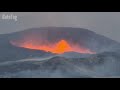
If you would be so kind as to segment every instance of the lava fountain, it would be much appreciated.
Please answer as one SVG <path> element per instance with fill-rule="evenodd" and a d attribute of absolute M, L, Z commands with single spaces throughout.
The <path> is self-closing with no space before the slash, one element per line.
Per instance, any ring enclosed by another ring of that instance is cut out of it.
<path fill-rule="evenodd" d="M 81 45 L 76 45 L 68 43 L 68 41 L 63 39 L 61 40 L 57 41 L 59 42 L 54 43 L 40 44 L 36 44 L 34 41 L 30 40 L 32 41 L 27 40 L 23 42 L 15 41 L 10 41 L 11 44 L 18 47 L 21 47 L 29 49 L 39 50 L 43 50 L 47 52 L 53 52 L 51 53 L 61 54 L 67 52 L 75 52 L 87 54 L 95 54 L 96 52 L 90 50 L 90 49 L 79 46 Z"/>

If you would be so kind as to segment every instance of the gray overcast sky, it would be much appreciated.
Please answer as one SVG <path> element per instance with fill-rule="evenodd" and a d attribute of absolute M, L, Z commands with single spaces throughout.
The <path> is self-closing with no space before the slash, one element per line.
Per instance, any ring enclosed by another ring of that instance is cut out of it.
<path fill-rule="evenodd" d="M 120 23 L 120 12 L 10 12 L 8 13 L 4 12 L 0 12 L 0 18 L 4 14 L 13 14 L 18 16 L 18 21 L 16 22 L 13 20 L 4 20 L 0 19 L 0 30 L 0 34 L 13 32 L 23 30 L 29 28 L 35 27 L 50 26 L 67 27 L 76 27 L 85 28 L 108 37 L 112 39 L 120 42 Z"/>

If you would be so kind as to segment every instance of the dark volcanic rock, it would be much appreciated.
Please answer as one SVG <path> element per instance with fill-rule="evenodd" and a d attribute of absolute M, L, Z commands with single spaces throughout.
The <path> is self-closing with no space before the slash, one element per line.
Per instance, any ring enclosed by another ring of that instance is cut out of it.
<path fill-rule="evenodd" d="M 64 39 L 68 41 L 70 43 L 78 44 L 79 45 L 90 49 L 91 50 L 98 52 L 109 51 L 114 50 L 120 48 L 120 43 L 117 42 L 101 35 L 96 34 L 96 33 L 86 29 L 80 28 L 64 27 L 43 27 L 39 28 L 35 28 L 29 29 L 22 31 L 13 33 L 8 35 L 9 40 L 19 40 L 27 38 L 31 37 L 29 38 L 31 39 L 38 42 L 41 40 L 43 40 L 44 43 L 47 39 L 47 41 L 53 43 L 57 42 L 62 39 Z"/>
<path fill-rule="evenodd" d="M 39 70 L 35 72 L 40 72 L 39 74 L 41 75 L 41 72 L 45 72 L 46 70 L 47 74 L 45 75 L 49 74 L 56 73 L 56 72 L 66 77 L 80 77 L 105 76 L 120 76 L 120 52 L 119 54 L 120 48 L 120 44 L 117 42 L 101 35 L 99 35 L 93 32 L 86 29 L 79 28 L 63 27 L 44 27 L 40 28 L 34 28 L 18 32 L 15 32 L 10 34 L 0 35 L 0 63 L 6 62 L 9 61 L 18 61 L 22 59 L 28 58 L 39 57 L 45 57 L 53 55 L 54 56 L 52 53 L 39 50 L 32 50 L 18 47 L 14 46 L 9 42 L 12 40 L 24 40 L 26 37 L 36 41 L 39 42 L 39 40 L 48 41 L 52 43 L 56 42 L 62 39 L 66 40 L 70 43 L 74 43 L 84 47 L 88 48 L 93 51 L 97 52 L 97 54 L 88 56 L 84 55 L 78 53 L 72 52 L 62 54 L 61 56 L 59 55 L 50 59 L 42 61 L 31 61 L 19 62 L 11 64 L 8 64 L 4 65 L 0 64 L 0 75 L 4 74 L 5 72 L 10 73 L 15 73 L 23 71 L 23 77 L 26 70 L 31 70 L 30 74 L 31 73 L 36 70 Z"/>

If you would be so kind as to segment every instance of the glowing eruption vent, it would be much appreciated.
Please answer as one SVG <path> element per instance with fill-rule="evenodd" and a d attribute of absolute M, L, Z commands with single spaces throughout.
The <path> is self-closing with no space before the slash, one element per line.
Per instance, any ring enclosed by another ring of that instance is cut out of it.
<path fill-rule="evenodd" d="M 70 51 L 82 53 L 94 54 L 96 53 L 86 48 L 75 46 L 77 45 L 72 45 L 72 46 L 65 40 L 60 40 L 60 41 L 54 44 L 51 44 L 47 45 L 49 44 L 45 45 L 37 45 L 33 42 L 29 42 L 27 41 L 23 43 L 11 42 L 13 45 L 20 47 L 31 49 L 39 50 L 43 50 L 47 52 L 53 52 L 51 53 L 61 54 L 65 52 L 72 52 Z"/>

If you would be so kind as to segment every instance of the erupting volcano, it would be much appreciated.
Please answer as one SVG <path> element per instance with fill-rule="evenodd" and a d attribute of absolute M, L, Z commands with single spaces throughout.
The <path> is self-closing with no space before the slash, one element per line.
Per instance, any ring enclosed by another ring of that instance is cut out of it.
<path fill-rule="evenodd" d="M 65 78 L 63 77 L 73 78 L 82 77 L 80 78 L 92 77 L 90 78 L 99 77 L 105 77 L 120 76 L 120 47 L 120 43 L 110 39 L 104 36 L 83 28 L 61 27 L 39 27 L 41 28 L 37 28 L 25 29 L 27 30 L 12 33 L 0 35 L 0 77 L 13 77 L 28 78 L 30 77 L 35 78 L 33 77 L 43 78 L 60 77 Z"/>
<path fill-rule="evenodd" d="M 61 40 L 56 43 L 50 43 L 39 45 L 41 44 L 35 44 L 34 41 L 25 41 L 22 43 L 16 42 L 18 41 L 15 42 L 11 41 L 11 44 L 16 46 L 25 48 L 29 49 L 42 50 L 47 51 L 45 52 L 50 52 L 58 54 L 61 54 L 67 52 L 74 52 L 83 53 L 90 54 L 94 54 L 96 53 L 86 48 L 81 47 L 77 45 L 72 44 L 72 45 L 65 40 L 63 39 Z"/>

